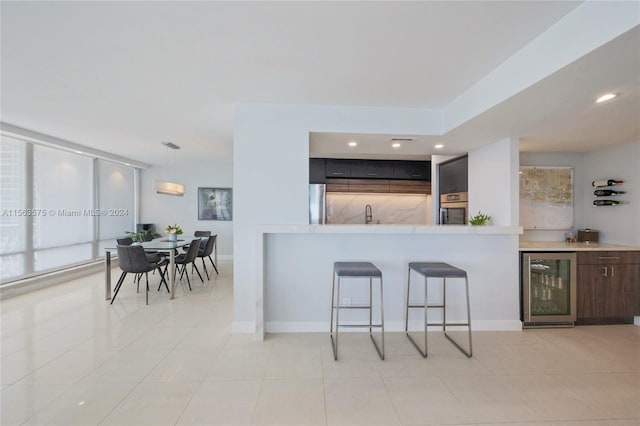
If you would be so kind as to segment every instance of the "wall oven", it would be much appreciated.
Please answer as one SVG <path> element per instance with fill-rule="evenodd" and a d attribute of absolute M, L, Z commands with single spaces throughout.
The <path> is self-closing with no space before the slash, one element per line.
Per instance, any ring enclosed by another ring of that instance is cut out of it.
<path fill-rule="evenodd" d="M 467 223 L 468 213 L 468 192 L 460 192 L 458 193 L 442 194 L 440 198 L 440 224 L 447 225 L 463 225 Z"/>
<path fill-rule="evenodd" d="M 538 327 L 572 327 L 576 319 L 576 253 L 570 252 L 526 252 L 521 254 L 521 308 L 521 319 L 523 323 L 523 328 Z"/>

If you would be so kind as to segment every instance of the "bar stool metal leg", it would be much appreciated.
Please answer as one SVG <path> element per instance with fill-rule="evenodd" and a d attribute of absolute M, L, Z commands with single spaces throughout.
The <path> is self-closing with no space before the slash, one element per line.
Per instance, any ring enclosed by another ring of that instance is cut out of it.
<path fill-rule="evenodd" d="M 467 319 L 466 323 L 456 324 L 450 324 L 448 325 L 468 326 L 468 335 L 469 351 L 467 351 L 451 337 L 447 334 L 443 327 L 445 337 L 455 346 L 468 357 L 472 357 L 472 338 L 471 334 L 470 313 L 469 293 L 468 286 L 468 279 L 469 278 L 465 277 L 465 289 L 467 305 Z M 442 322 L 444 322 L 446 327 L 446 320 Z"/>
<path fill-rule="evenodd" d="M 384 360 L 385 343 L 384 340 L 384 308 L 382 272 L 369 262 L 334 262 L 332 289 L 332 307 L 330 322 L 330 334 L 334 356 L 334 360 L 338 360 L 339 327 L 368 327 L 371 340 L 380 358 Z M 368 305 L 349 306 L 342 306 L 340 302 L 341 285 L 343 276 L 347 278 L 369 278 L 369 301 Z M 369 318 L 368 322 L 357 324 L 340 324 L 340 309 L 369 309 Z M 380 324 L 373 324 L 373 278 L 380 278 L 380 315 L 381 320 Z M 373 328 L 381 327 L 381 345 L 379 345 L 373 335 Z M 333 333 L 334 320 L 333 322 L 334 308 L 336 317 L 335 326 L 335 337 Z M 337 291 L 336 288 L 336 276 L 337 278 Z"/>
<path fill-rule="evenodd" d="M 405 325 L 405 334 L 421 355 L 426 358 L 428 354 L 428 326 L 442 326 L 443 333 L 449 341 L 468 357 L 472 357 L 472 342 L 470 318 L 470 307 L 468 277 L 465 271 L 456 268 L 444 263 L 422 263 L 418 262 L 409 265 L 408 271 L 407 290 L 407 299 Z M 447 299 L 446 295 L 447 277 L 460 278 L 465 278 L 466 311 L 467 317 L 465 323 L 451 323 L 447 322 Z M 408 327 L 408 318 L 410 308 L 424 308 L 424 352 L 412 337 L 409 332 Z M 411 273 L 412 265 L 415 269 L 416 273 L 423 275 L 425 288 L 424 305 L 410 305 L 411 279 Z M 443 301 L 441 305 L 428 305 L 428 281 L 430 271 L 436 277 L 442 277 Z M 447 332 L 447 326 L 465 326 L 468 328 L 469 350 L 467 351 L 450 336 Z M 438 308 L 442 309 L 442 322 L 436 323 L 428 323 L 428 308 Z"/>

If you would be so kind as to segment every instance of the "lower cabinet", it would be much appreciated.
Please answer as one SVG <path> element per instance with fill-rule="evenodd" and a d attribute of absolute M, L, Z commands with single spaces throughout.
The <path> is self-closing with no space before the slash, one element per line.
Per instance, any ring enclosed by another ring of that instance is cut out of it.
<path fill-rule="evenodd" d="M 640 252 L 626 251 L 607 252 L 601 251 L 577 252 L 577 324 L 632 323 L 634 315 L 640 315 Z"/>

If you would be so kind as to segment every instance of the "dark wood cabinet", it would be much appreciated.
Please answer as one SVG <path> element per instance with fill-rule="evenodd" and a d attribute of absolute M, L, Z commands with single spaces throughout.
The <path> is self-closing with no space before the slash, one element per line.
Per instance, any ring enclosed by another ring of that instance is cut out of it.
<path fill-rule="evenodd" d="M 431 181 L 431 161 L 393 161 L 393 179 L 412 180 L 420 180 Z"/>
<path fill-rule="evenodd" d="M 430 181 L 431 179 L 431 161 L 378 160 L 350 159 L 325 159 L 315 158 L 310 160 L 310 183 L 322 183 L 319 176 L 322 172 L 326 178 L 376 179 Z M 464 166 L 465 173 L 465 177 L 460 177 L 460 182 L 464 181 L 465 190 L 466 192 L 466 166 Z"/>
<path fill-rule="evenodd" d="M 613 323 L 633 323 L 633 315 L 640 315 L 640 251 L 589 251 L 591 252 L 577 252 L 577 324 Z"/>
<path fill-rule="evenodd" d="M 431 194 L 431 183 L 425 181 L 403 180 L 375 179 L 354 179 L 332 178 L 326 178 L 326 192 L 349 192 L 372 193 L 393 193 L 416 194 Z"/>
<path fill-rule="evenodd" d="M 389 193 L 389 179 L 349 179 L 348 187 L 349 192 L 370 193 Z"/>
<path fill-rule="evenodd" d="M 311 158 L 309 161 L 309 184 L 321 184 L 325 183 L 326 179 L 325 163 L 325 159 L 321 158 Z"/>
<path fill-rule="evenodd" d="M 389 192 L 392 193 L 420 194 L 431 194 L 431 182 L 427 181 L 417 180 L 389 180 Z"/>
<path fill-rule="evenodd" d="M 351 178 L 376 179 L 389 179 L 394 177 L 394 162 L 389 160 L 351 160 Z"/>
<path fill-rule="evenodd" d="M 326 159 L 325 164 L 325 174 L 327 178 L 331 177 L 340 178 L 347 178 L 351 177 L 351 160 L 345 159 Z"/>
<path fill-rule="evenodd" d="M 468 192 L 468 156 L 464 156 L 439 164 L 439 188 L 440 194 L 445 194 L 461 192 Z"/>

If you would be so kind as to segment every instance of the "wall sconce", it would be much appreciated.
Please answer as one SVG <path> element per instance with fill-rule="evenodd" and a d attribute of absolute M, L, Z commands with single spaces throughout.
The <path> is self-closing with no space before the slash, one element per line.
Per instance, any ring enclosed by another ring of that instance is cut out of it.
<path fill-rule="evenodd" d="M 184 196 L 185 189 L 184 185 L 177 183 L 165 181 L 154 180 L 154 188 L 156 193 L 159 194 L 169 195 L 176 196 Z"/>

